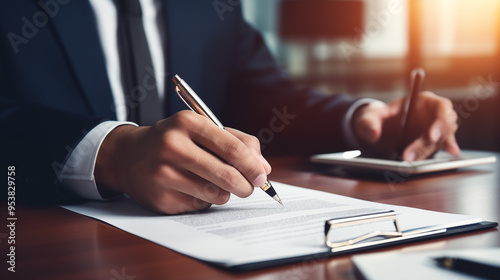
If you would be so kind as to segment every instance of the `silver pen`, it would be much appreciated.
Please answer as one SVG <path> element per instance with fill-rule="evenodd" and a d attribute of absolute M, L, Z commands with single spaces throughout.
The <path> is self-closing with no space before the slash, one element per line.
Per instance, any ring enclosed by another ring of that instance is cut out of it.
<path fill-rule="evenodd" d="M 186 104 L 188 108 L 195 112 L 208 118 L 214 122 L 218 127 L 225 130 L 224 126 L 222 124 L 216 117 L 208 107 L 187 83 L 176 74 L 172 80 L 176 86 L 176 91 L 181 100 Z M 259 187 L 275 200 L 283 206 L 282 202 L 269 180 L 266 180 L 265 184 Z"/>

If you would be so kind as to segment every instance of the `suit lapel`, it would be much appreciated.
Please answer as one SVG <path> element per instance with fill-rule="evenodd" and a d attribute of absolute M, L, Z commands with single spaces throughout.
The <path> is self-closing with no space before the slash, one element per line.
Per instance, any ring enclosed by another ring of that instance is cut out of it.
<path fill-rule="evenodd" d="M 56 31 L 65 50 L 66 54 L 85 97 L 94 115 L 105 118 L 116 119 L 110 85 L 106 70 L 103 52 L 98 34 L 94 13 L 88 1 L 82 1 L 72 1 L 61 7 L 59 13 L 53 17 L 52 21 Z"/>

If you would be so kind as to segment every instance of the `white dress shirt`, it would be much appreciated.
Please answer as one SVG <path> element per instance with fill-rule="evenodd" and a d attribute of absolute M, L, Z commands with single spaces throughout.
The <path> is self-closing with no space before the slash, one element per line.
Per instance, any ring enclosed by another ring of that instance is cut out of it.
<path fill-rule="evenodd" d="M 104 200 L 96 185 L 94 174 L 95 163 L 100 146 L 107 135 L 116 127 L 122 125 L 138 125 L 126 121 L 127 111 L 121 77 L 117 37 L 117 10 L 113 0 L 89 0 L 95 14 L 99 36 L 104 54 L 105 62 L 115 106 L 118 121 L 106 121 L 93 128 L 78 144 L 70 154 L 59 176 L 60 187 L 71 193 L 87 199 Z M 143 24 L 151 55 L 157 82 L 158 93 L 161 101 L 164 101 L 165 83 L 166 76 L 164 61 L 165 34 L 163 9 L 160 8 L 162 1 L 156 0 L 140 0 L 143 13 Z M 352 144 L 356 149 L 357 143 L 350 125 L 353 113 L 358 108 L 375 100 L 369 99 L 360 99 L 351 106 L 343 120 L 343 132 L 347 142 Z"/>
<path fill-rule="evenodd" d="M 95 183 L 94 172 L 95 163 L 100 145 L 109 132 L 118 126 L 126 124 L 138 126 L 130 122 L 126 122 L 127 110 L 125 103 L 125 96 L 121 79 L 120 63 L 117 38 L 118 22 L 116 5 L 113 0 L 89 0 L 95 14 L 98 32 L 104 54 L 105 62 L 115 106 L 118 121 L 107 121 L 100 124 L 90 131 L 80 142 L 71 153 L 59 176 L 60 186 L 72 193 L 85 198 L 101 200 L 103 199 Z M 164 99 L 165 79 L 167 75 L 165 74 L 164 55 L 162 46 L 165 45 L 163 41 L 165 37 L 160 30 L 164 30 L 162 24 L 164 16 L 160 7 L 162 3 L 157 0 L 140 0 L 143 14 L 143 23 L 147 41 L 149 46 L 157 82 L 158 93 L 161 101 Z"/>

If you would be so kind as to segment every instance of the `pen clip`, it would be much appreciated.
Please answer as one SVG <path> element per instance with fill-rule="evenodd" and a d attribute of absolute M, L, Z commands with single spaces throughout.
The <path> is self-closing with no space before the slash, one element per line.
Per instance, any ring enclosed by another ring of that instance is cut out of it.
<path fill-rule="evenodd" d="M 200 113 L 196 111 L 198 110 L 194 110 L 196 109 L 192 107 L 191 106 L 185 99 L 178 86 L 176 86 L 175 89 L 177 94 L 180 98 L 185 104 L 189 109 L 197 113 Z"/>
<path fill-rule="evenodd" d="M 179 96 L 186 105 L 193 111 L 212 120 L 212 122 L 220 128 L 224 129 L 224 127 L 220 121 L 216 117 L 208 107 L 194 91 L 176 74 L 172 80 L 176 86 L 176 91 Z"/>

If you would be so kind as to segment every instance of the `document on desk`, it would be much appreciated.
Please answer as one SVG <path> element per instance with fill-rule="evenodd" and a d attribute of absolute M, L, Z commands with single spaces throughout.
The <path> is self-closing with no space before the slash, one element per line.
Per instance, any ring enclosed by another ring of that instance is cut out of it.
<path fill-rule="evenodd" d="M 256 191 L 249 197 L 243 199 L 233 196 L 226 205 L 214 206 L 205 211 L 176 215 L 159 215 L 143 209 L 128 197 L 108 202 L 88 202 L 80 205 L 62 206 L 67 209 L 102 221 L 133 234 L 186 255 L 223 267 L 245 270 L 265 267 L 290 262 L 295 262 L 308 257 L 322 258 L 331 255 L 330 249 L 325 246 L 324 227 L 326 220 L 338 217 L 348 217 L 387 210 L 396 210 L 402 232 L 417 229 L 445 229 L 451 227 L 481 223 L 481 219 L 477 217 L 443 213 L 377 203 L 342 196 L 273 182 L 274 187 L 278 190 L 284 203 L 284 207 L 276 203 L 263 192 Z M 338 238 L 351 238 L 363 231 L 373 230 L 367 224 L 366 229 L 344 230 Z"/>

